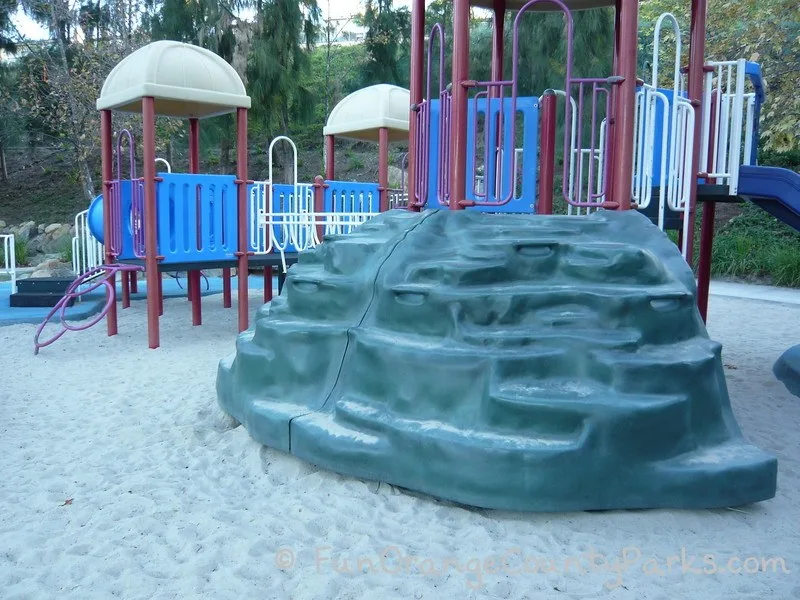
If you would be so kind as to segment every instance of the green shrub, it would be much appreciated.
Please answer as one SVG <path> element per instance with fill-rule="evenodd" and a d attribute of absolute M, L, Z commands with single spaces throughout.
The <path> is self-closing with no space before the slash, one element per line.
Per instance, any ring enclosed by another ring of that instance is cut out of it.
<path fill-rule="evenodd" d="M 15 238 L 15 259 L 17 267 L 26 266 L 28 261 L 28 249 L 27 242 L 23 240 Z M 5 258 L 2 246 L 0 244 L 0 264 L 4 264 Z"/>

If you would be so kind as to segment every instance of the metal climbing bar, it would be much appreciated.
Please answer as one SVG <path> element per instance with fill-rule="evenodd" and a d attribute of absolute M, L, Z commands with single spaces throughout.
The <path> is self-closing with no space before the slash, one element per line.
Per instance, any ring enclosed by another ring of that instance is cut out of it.
<path fill-rule="evenodd" d="M 51 345 L 69 331 L 77 332 L 87 330 L 102 320 L 116 301 L 116 290 L 113 283 L 117 273 L 133 273 L 145 270 L 142 266 L 117 263 L 112 265 L 102 265 L 80 276 L 71 283 L 64 295 L 50 311 L 43 322 L 37 328 L 34 338 L 34 355 L 38 354 L 41 348 Z M 66 311 L 72 301 L 85 294 L 90 293 L 102 287 L 106 288 L 106 302 L 102 310 L 93 318 L 89 321 L 78 325 L 72 325 L 67 322 Z M 56 334 L 44 341 L 39 341 L 46 326 L 56 314 L 58 314 L 61 328 Z M 89 286 L 81 289 L 85 285 Z"/>

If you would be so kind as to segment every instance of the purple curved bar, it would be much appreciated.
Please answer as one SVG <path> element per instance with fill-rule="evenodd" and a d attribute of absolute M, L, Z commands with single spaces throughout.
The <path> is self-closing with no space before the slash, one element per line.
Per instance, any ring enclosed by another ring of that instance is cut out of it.
<path fill-rule="evenodd" d="M 87 272 L 72 282 L 64 295 L 52 309 L 45 319 L 38 327 L 34 339 L 34 354 L 38 355 L 39 349 L 50 345 L 59 339 L 68 331 L 83 331 L 90 328 L 102 320 L 116 300 L 116 291 L 110 280 L 118 273 L 144 271 L 142 266 L 117 263 L 112 265 L 102 265 Z M 103 285 L 106 289 L 106 302 L 101 312 L 88 322 L 80 325 L 71 325 L 66 322 L 66 310 L 70 301 L 97 289 Z M 44 329 L 56 313 L 60 313 L 59 318 L 62 329 L 52 337 L 42 343 L 38 341 Z M 76 291 L 82 285 L 101 273 L 105 274 L 91 284 L 86 290 Z"/>

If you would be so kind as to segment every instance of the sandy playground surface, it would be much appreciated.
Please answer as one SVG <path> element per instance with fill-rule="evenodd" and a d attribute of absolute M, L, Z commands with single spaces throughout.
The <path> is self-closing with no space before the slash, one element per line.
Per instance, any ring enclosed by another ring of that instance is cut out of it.
<path fill-rule="evenodd" d="M 734 510 L 682 511 L 668 510 L 554 514 L 513 514 L 460 508 L 373 482 L 366 482 L 323 471 L 251 441 L 246 431 L 225 417 L 215 403 L 215 380 L 218 361 L 234 349 L 235 311 L 223 311 L 219 296 L 204 301 L 205 326 L 192 329 L 186 300 L 167 300 L 160 351 L 147 350 L 144 302 L 121 314 L 121 335 L 107 339 L 103 325 L 84 333 L 71 333 L 33 357 L 31 324 L 0 328 L 0 500 L 0 598 L 64 598 L 377 599 L 535 598 L 663 600 L 684 599 L 800 599 L 800 405 L 770 373 L 775 359 L 789 346 L 800 343 L 800 305 L 712 296 L 709 333 L 722 343 L 727 379 L 736 416 L 747 437 L 779 458 L 778 495 L 771 501 Z"/>

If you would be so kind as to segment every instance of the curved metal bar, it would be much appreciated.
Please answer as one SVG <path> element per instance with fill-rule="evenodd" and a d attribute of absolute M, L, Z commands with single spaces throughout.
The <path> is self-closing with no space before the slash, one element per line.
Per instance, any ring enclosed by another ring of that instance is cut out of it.
<path fill-rule="evenodd" d="M 34 338 L 34 354 L 38 355 L 40 349 L 50 345 L 59 339 L 70 330 L 75 332 L 87 330 L 102 320 L 116 300 L 116 292 L 115 287 L 112 283 L 117 273 L 145 271 L 143 266 L 117 263 L 112 265 L 102 265 L 86 273 L 73 281 L 63 296 L 51 310 L 43 322 L 38 326 Z M 102 310 L 93 318 L 89 321 L 80 325 L 72 325 L 66 322 L 66 311 L 70 301 L 76 299 L 85 294 L 95 291 L 102 286 L 106 288 L 106 301 Z M 38 341 L 45 327 L 58 312 L 61 329 L 55 335 L 43 342 Z M 103 275 L 85 289 L 79 289 L 84 283 L 91 280 L 101 274 Z"/>

